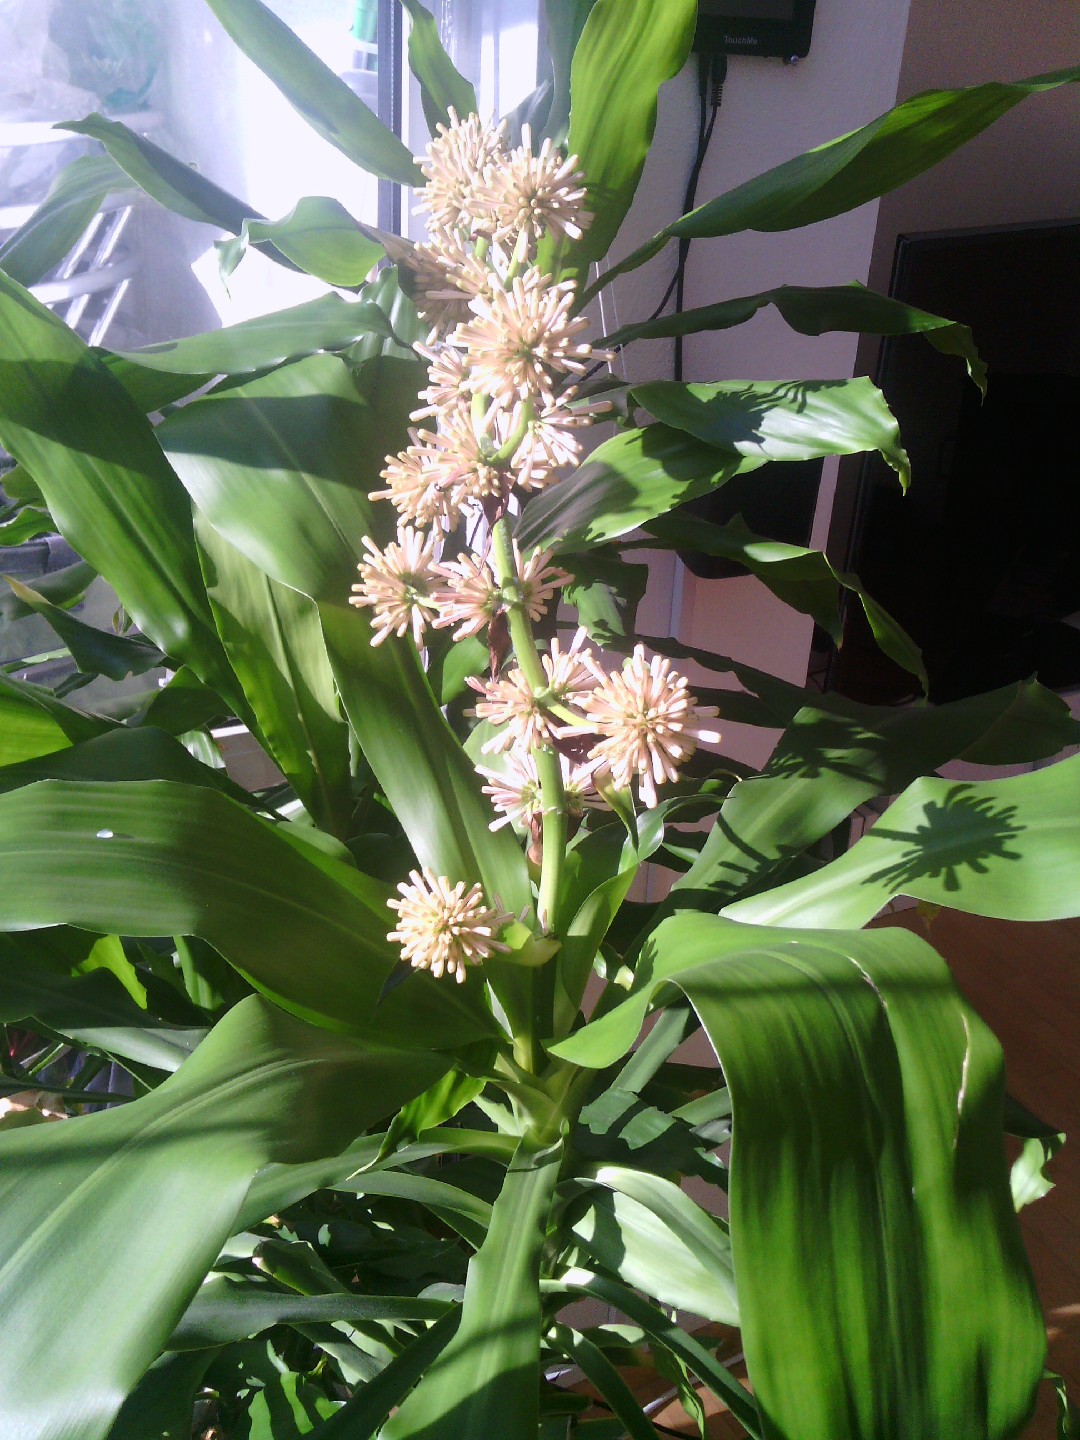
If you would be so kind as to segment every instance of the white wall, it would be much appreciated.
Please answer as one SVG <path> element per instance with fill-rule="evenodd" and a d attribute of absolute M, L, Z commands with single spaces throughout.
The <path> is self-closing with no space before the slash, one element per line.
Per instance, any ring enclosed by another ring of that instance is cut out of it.
<path fill-rule="evenodd" d="M 810 56 L 792 67 L 775 60 L 732 58 L 714 138 L 698 189 L 699 204 L 776 164 L 865 123 L 895 103 L 907 22 L 908 0 L 819 0 Z M 693 243 L 688 273 L 687 309 L 785 283 L 826 284 L 868 279 L 878 206 L 869 204 L 853 214 L 803 230 L 776 234 L 749 234 Z M 703 582 L 686 573 L 675 595 L 680 637 L 801 683 L 805 676 L 812 624 L 777 602 L 753 577 Z M 814 340 L 794 334 L 770 310 L 735 330 L 687 339 L 684 376 L 690 380 L 737 378 L 844 377 L 853 373 L 856 343 L 852 336 L 830 335 Z M 698 97 L 693 64 L 663 91 L 656 143 L 615 256 L 628 251 L 678 215 L 696 139 Z M 618 324 L 647 315 L 663 292 L 675 262 L 674 246 L 647 267 L 622 278 L 613 285 Z M 627 364 L 632 379 L 671 374 L 671 341 L 634 346 Z M 762 763 L 773 743 L 769 735 L 729 725 L 725 747 L 749 763 Z"/>
<path fill-rule="evenodd" d="M 698 190 L 698 204 L 793 155 L 865 123 L 899 101 L 926 89 L 1026 77 L 1080 61 L 1080 5 L 1071 0 L 859 0 L 819 0 L 810 56 L 792 69 L 772 60 L 732 59 L 717 127 Z M 877 204 L 808 229 L 772 235 L 750 233 L 692 245 L 686 297 L 687 308 L 789 282 L 821 285 L 859 280 L 886 289 L 897 232 L 1080 215 L 1080 85 L 1031 98 L 945 163 Z M 752 577 L 703 582 L 668 567 L 658 574 L 649 622 L 674 609 L 682 637 L 801 683 L 804 679 L 813 625 L 781 605 Z M 736 330 L 686 340 L 686 379 L 841 377 L 869 370 L 877 347 L 840 333 L 814 339 L 793 334 L 772 310 Z M 626 253 L 678 214 L 695 139 L 697 96 L 694 70 L 689 67 L 663 93 L 656 144 L 617 254 Z M 650 313 L 673 271 L 674 247 L 613 286 L 618 324 Z M 636 346 L 627 363 L 631 378 L 671 374 L 671 341 Z M 770 736 L 729 727 L 726 739 L 739 758 L 758 764 L 771 748 Z M 832 510 L 837 466 L 827 464 L 812 543 L 825 546 Z"/>

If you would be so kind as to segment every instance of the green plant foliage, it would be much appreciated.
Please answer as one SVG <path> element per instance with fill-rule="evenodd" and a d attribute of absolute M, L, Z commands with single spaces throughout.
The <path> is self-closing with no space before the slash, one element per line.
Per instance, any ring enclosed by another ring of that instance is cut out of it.
<path fill-rule="evenodd" d="M 45 198 L 26 222 L 0 246 L 0 268 L 19 284 L 29 286 L 39 282 L 62 261 L 80 237 L 110 192 L 129 188 L 128 176 L 107 156 L 83 156 L 59 173 Z"/>
<path fill-rule="evenodd" d="M 420 84 L 422 103 L 430 132 L 434 135 L 438 124 L 449 125 L 451 109 L 461 118 L 478 111 L 474 87 L 457 70 L 443 48 L 433 16 L 418 0 L 400 0 L 410 17 L 408 44 L 409 67 Z"/>
<path fill-rule="evenodd" d="M 55 1432 L 79 1440 L 104 1440 L 120 1403 L 161 1348 L 229 1233 L 250 1178 L 267 1161 L 307 1161 L 337 1148 L 356 1129 L 387 1113 L 436 1075 L 443 1062 L 420 1053 L 350 1041 L 304 1024 L 254 997 L 238 1005 L 174 1077 L 142 1100 L 59 1127 L 42 1126 L 0 1137 L 4 1166 L 3 1270 L 10 1318 L 34 1333 L 43 1325 L 73 1347 L 72 1361 L 59 1372 L 44 1349 L 34 1364 L 11 1348 L 0 1363 L 6 1419 L 12 1435 Z M 77 1291 L 69 1283 L 68 1268 L 74 1262 L 83 1282 Z M 75 1342 L 93 1329 L 92 1348 Z"/>
<path fill-rule="evenodd" d="M 382 254 L 382 247 L 367 234 L 338 201 L 325 197 L 311 197 L 301 200 L 289 215 L 276 223 L 250 218 L 244 221 L 236 239 L 219 243 L 220 268 L 224 279 L 232 274 L 250 244 L 269 242 L 299 268 L 331 285 L 355 288 L 361 286 Z"/>
<path fill-rule="evenodd" d="M 864 928 L 898 894 L 1006 920 L 1075 916 L 1080 908 L 1080 757 L 1080 721 L 1034 678 L 944 705 L 863 706 L 642 627 L 651 549 L 696 550 L 739 566 L 839 641 L 842 604 L 861 605 L 880 649 L 926 687 L 918 648 L 859 581 L 816 552 L 683 507 L 730 482 L 783 486 L 787 462 L 878 453 L 906 487 L 909 460 L 886 400 L 866 378 L 629 382 L 590 373 L 588 298 L 669 241 L 802 226 L 839 214 L 920 173 L 1022 100 L 1080 77 L 1078 71 L 921 97 L 702 206 L 607 267 L 650 151 L 660 89 L 688 59 L 695 0 L 545 0 L 541 81 L 497 130 L 475 120 L 476 92 L 443 46 L 434 6 L 400 0 L 424 116 L 443 135 L 426 199 L 435 221 L 423 246 L 362 224 L 336 196 L 305 196 L 272 221 L 155 144 L 101 115 L 65 127 L 102 147 L 59 176 L 44 203 L 0 250 L 0 441 L 17 463 L 3 475 L 0 706 L 0 1164 L 0 1436 L 52 1440 L 646 1440 L 658 1432 L 636 1383 L 675 1394 L 704 1438 L 707 1389 L 754 1440 L 1010 1440 L 1025 1425 L 1042 1372 L 1045 1335 L 1015 1213 L 1052 1189 L 1063 1134 L 1005 1097 L 1001 1052 L 930 946 L 902 927 Z M 26 290 L 59 262 L 107 193 L 133 186 L 170 211 L 215 227 L 226 273 L 251 249 L 341 290 L 275 314 L 134 351 L 90 350 Z M 380 179 L 418 187 L 424 174 L 405 146 L 262 0 L 207 0 L 210 13 L 322 138 Z M 782 286 L 646 321 L 629 314 L 604 345 L 729 329 L 771 306 L 795 333 L 921 334 L 983 388 L 987 372 L 967 327 L 862 288 Z M 56 528 L 81 559 L 33 579 L 15 548 Z M 545 211 L 551 171 L 574 152 L 588 197 Z M 730 724 L 770 736 L 757 769 L 723 753 Z M 1049 764 L 1008 779 L 942 780 L 953 761 L 984 767 Z M 241 786 L 239 745 L 259 774 Z M 1010 1174 L 1002 1134 L 1021 1141 Z"/>
<path fill-rule="evenodd" d="M 291 30 L 259 0 L 207 0 L 207 4 L 239 47 L 263 71 L 314 130 L 362 168 L 384 178 L 408 185 L 418 184 L 418 172 L 406 147 L 340 79 L 295 37 Z"/>

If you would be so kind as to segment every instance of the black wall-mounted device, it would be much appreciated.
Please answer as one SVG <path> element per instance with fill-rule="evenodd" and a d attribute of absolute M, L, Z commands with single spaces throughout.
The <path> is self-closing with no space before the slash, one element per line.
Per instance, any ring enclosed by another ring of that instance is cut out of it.
<path fill-rule="evenodd" d="M 816 0 L 699 0 L 699 17 L 694 49 L 704 53 L 797 59 L 806 56 L 810 48 Z"/>

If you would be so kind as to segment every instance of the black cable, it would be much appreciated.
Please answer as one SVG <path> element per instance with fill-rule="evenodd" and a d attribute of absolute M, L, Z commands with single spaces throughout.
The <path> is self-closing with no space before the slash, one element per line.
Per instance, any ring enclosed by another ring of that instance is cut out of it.
<path fill-rule="evenodd" d="M 727 71 L 727 55 L 699 53 L 699 119 L 697 144 L 682 205 L 683 216 L 693 209 L 700 176 L 712 137 L 721 103 Z M 661 299 L 642 323 L 646 324 L 660 317 L 672 296 L 676 292 L 676 314 L 682 313 L 685 288 L 685 276 L 690 240 L 680 239 L 677 266 Z M 674 379 L 681 380 L 683 364 L 683 336 L 675 337 Z M 606 366 L 604 361 L 592 366 L 582 379 L 586 382 Z M 616 345 L 613 352 L 618 353 L 624 346 Z"/>
<path fill-rule="evenodd" d="M 684 216 L 693 210 L 699 181 L 722 101 L 727 69 L 726 54 L 699 54 L 699 127 L 697 152 L 689 175 L 682 210 Z M 674 289 L 676 299 L 674 314 L 682 314 L 684 307 L 686 272 L 691 241 L 689 237 L 680 238 L 676 271 L 660 306 L 661 311 Z M 684 337 L 679 335 L 674 338 L 673 378 L 677 381 L 683 380 Z"/>

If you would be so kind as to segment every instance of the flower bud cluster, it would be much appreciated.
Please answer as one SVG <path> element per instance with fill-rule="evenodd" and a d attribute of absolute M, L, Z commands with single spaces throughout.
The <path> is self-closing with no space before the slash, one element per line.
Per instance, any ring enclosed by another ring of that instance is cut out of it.
<path fill-rule="evenodd" d="M 420 647 L 428 627 L 452 627 L 455 641 L 488 633 L 491 676 L 469 682 L 480 694 L 472 714 L 495 729 L 484 748 L 495 768 L 478 767 L 497 812 L 492 829 L 514 822 L 530 836 L 530 858 L 542 860 L 543 818 L 555 807 L 573 823 L 606 792 L 636 788 L 645 804 L 655 806 L 657 785 L 674 779 L 699 742 L 720 738 L 704 722 L 717 711 L 698 705 L 664 658 L 647 659 L 640 645 L 621 669 L 609 675 L 579 631 L 565 650 L 555 638 L 544 653 L 506 663 L 507 627 L 538 622 L 570 577 L 553 565 L 548 551 L 525 555 L 503 533 L 507 507 L 558 481 L 581 457 L 580 431 L 604 407 L 579 397 L 576 382 L 592 360 L 609 358 L 589 345 L 573 281 L 552 281 L 535 263 L 543 237 L 579 239 L 592 217 L 582 208 L 586 193 L 574 158 L 563 159 L 547 140 L 534 154 L 527 126 L 517 149 L 508 148 L 505 129 L 450 115 L 421 166 L 427 182 L 420 198 L 431 238 L 406 256 L 417 306 L 432 328 L 425 345 L 416 347 L 429 366 L 406 449 L 388 458 L 375 499 L 388 499 L 399 514 L 397 538 L 382 549 L 368 536 L 351 602 L 372 611 L 373 644 L 409 634 Z M 399 887 L 397 928 L 390 935 L 412 966 L 464 980 L 466 969 L 508 948 L 496 938 L 509 918 L 485 904 L 482 891 L 424 870 Z M 482 532 L 482 549 L 469 549 L 469 539 Z M 562 783 L 551 773 L 555 753 Z"/>

